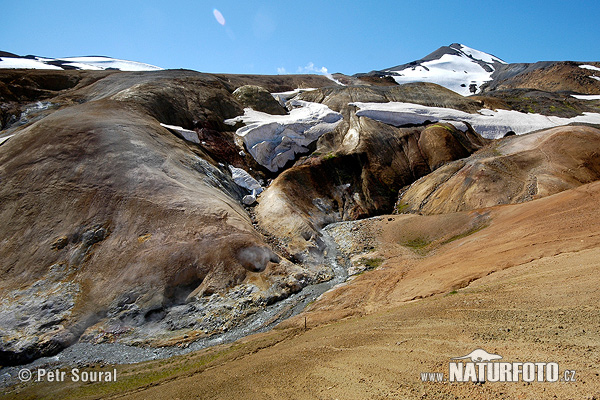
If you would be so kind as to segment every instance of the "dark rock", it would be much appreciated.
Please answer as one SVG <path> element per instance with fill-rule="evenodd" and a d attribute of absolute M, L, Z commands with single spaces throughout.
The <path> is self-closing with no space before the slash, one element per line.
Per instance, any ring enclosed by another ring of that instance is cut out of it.
<path fill-rule="evenodd" d="M 269 92 L 260 86 L 250 85 L 246 85 L 237 89 L 233 92 L 233 96 L 245 107 L 249 107 L 256 111 L 259 111 L 274 115 L 284 115 L 288 113 Z"/>

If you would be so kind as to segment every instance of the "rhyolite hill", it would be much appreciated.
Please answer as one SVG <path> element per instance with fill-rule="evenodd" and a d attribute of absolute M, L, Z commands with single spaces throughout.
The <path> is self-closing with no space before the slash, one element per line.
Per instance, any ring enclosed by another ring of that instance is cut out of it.
<path fill-rule="evenodd" d="M 159 345 L 175 344 L 227 331 L 244 322 L 246 317 L 311 285 L 332 279 L 335 273 L 328 258 L 332 245 L 321 229 L 330 223 L 392 213 L 438 214 L 533 200 L 599 179 L 600 101 L 600 62 L 560 62 L 513 64 L 455 43 L 413 63 L 353 76 L 280 75 L 276 76 L 222 75 L 180 70 L 120 71 L 113 61 L 86 69 L 82 59 L 62 61 L 29 57 L 25 63 L 42 62 L 54 69 L 0 69 L 0 365 L 17 364 L 55 353 L 77 341 Z M 341 263 L 353 274 L 359 266 Z M 19 56 L 1 53 L 2 62 Z"/>

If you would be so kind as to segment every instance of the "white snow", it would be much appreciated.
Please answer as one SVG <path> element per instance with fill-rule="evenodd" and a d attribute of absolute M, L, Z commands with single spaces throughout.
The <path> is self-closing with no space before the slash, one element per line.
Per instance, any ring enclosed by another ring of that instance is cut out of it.
<path fill-rule="evenodd" d="M 233 125 L 241 121 L 247 125 L 239 129 L 235 132 L 243 141 L 249 152 L 257 162 L 274 173 L 284 166 L 288 161 L 293 160 L 298 153 L 308 152 L 307 146 L 316 140 L 322 135 L 333 130 L 343 118 L 341 114 L 333 111 L 323 104 L 307 102 L 298 100 L 291 100 L 290 105 L 298 108 L 292 109 L 288 115 L 272 115 L 246 108 L 243 115 L 225 121 L 226 124 Z"/>
<path fill-rule="evenodd" d="M 195 131 L 190 130 L 177 126 L 169 125 L 161 123 L 160 124 L 161 126 L 173 132 L 178 136 L 179 136 L 188 141 L 199 144 L 200 142 L 198 135 Z"/>
<path fill-rule="evenodd" d="M 400 84 L 418 82 L 429 82 L 438 84 L 464 96 L 471 95 L 470 84 L 476 84 L 478 93 L 482 84 L 492 80 L 491 76 L 494 70 L 493 63 L 496 62 L 506 64 L 503 60 L 491 55 L 468 47 L 460 44 L 460 49 L 456 49 L 460 55 L 450 54 L 445 54 L 438 59 L 424 62 L 419 65 L 399 70 L 387 70 L 398 74 L 391 76 Z M 479 64 L 474 59 L 485 62 L 491 68 L 492 72 L 488 72 Z"/>
<path fill-rule="evenodd" d="M 103 70 L 103 68 L 99 67 L 94 65 L 81 63 L 77 62 L 69 62 L 64 64 L 64 65 L 68 65 L 68 66 L 84 70 Z"/>
<path fill-rule="evenodd" d="M 465 46 L 461 44 L 460 51 L 478 60 L 485 61 L 483 62 L 489 63 L 498 62 L 503 64 L 507 64 L 506 62 L 494 56 L 484 52 Z"/>
<path fill-rule="evenodd" d="M 10 58 L 4 57 L 0 58 L 0 68 L 9 69 L 21 68 L 32 69 L 43 69 L 62 70 L 63 68 L 55 65 L 47 64 L 48 62 L 59 61 L 64 63 L 69 66 L 85 70 L 104 70 L 109 68 L 116 69 L 123 71 L 146 71 L 163 70 L 161 68 L 148 64 L 137 62 L 117 59 L 106 57 L 72 57 L 55 59 L 51 58 L 36 57 L 36 59 L 18 58 Z"/>
<path fill-rule="evenodd" d="M 60 58 L 56 60 L 87 66 L 89 67 L 84 69 L 106 69 L 111 68 L 123 71 L 148 71 L 161 70 L 163 69 L 149 64 L 106 57 L 70 57 L 66 58 Z"/>
<path fill-rule="evenodd" d="M 314 88 L 297 88 L 297 89 L 290 91 L 274 93 L 270 93 L 284 108 L 285 106 L 287 101 L 294 97 L 300 93 L 314 90 L 318 90 Z"/>
<path fill-rule="evenodd" d="M 491 72 L 487 72 L 478 64 L 467 57 L 448 54 L 444 54 L 440 59 L 426 62 L 419 66 L 407 68 L 400 71 L 394 71 L 401 75 L 393 76 L 398 84 L 416 82 L 429 82 L 438 84 L 464 96 L 472 94 L 469 87 L 473 82 L 478 88 L 483 84 L 491 80 Z"/>
<path fill-rule="evenodd" d="M 229 168 L 231 172 L 233 181 L 239 186 L 246 189 L 250 192 L 255 196 L 261 193 L 263 189 L 258 181 L 254 178 L 246 171 L 243 169 L 235 167 L 230 165 Z"/>
<path fill-rule="evenodd" d="M 421 124 L 425 122 L 453 121 L 466 122 L 472 125 L 473 129 L 484 137 L 492 139 L 503 137 L 507 132 L 512 131 L 519 135 L 537 130 L 575 123 L 589 123 L 600 124 L 600 113 L 588 113 L 572 118 L 565 118 L 535 114 L 527 114 L 511 110 L 494 110 L 482 109 L 476 115 L 453 109 L 434 107 L 428 107 L 416 104 L 396 102 L 384 103 L 365 103 L 357 102 L 350 104 L 360 108 L 356 115 L 370 118 L 388 124 L 399 126 L 407 124 Z"/>
<path fill-rule="evenodd" d="M 600 100 L 600 95 L 571 95 L 572 97 L 583 100 Z"/>
<path fill-rule="evenodd" d="M 62 70 L 62 68 L 52 65 L 43 64 L 45 63 L 33 59 L 1 57 L 0 60 L 0 69 L 39 69 L 58 70 Z"/>
<path fill-rule="evenodd" d="M 14 135 L 3 136 L 5 137 L 0 137 L 0 145 L 15 135 L 13 134 Z"/>
<path fill-rule="evenodd" d="M 591 65 L 579 65 L 580 68 L 592 70 L 596 71 L 600 71 L 600 67 L 598 67 Z"/>
<path fill-rule="evenodd" d="M 594 71 L 599 71 L 600 73 L 600 67 L 598 67 L 591 65 L 579 65 L 580 68 L 586 69 Z M 595 75 L 591 75 L 590 78 L 600 81 L 600 77 L 599 77 Z"/>
<path fill-rule="evenodd" d="M 254 178 L 246 171 L 240 168 L 234 167 L 230 165 L 229 168 L 232 174 L 232 178 L 235 183 L 239 186 L 247 190 L 251 193 L 242 197 L 242 202 L 245 204 L 250 205 L 255 203 L 258 195 L 263 192 L 263 189 L 258 181 Z"/>

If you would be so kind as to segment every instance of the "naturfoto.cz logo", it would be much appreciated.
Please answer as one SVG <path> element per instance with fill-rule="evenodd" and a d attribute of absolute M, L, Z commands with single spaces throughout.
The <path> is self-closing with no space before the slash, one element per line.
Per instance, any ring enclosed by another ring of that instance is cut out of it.
<path fill-rule="evenodd" d="M 558 363 L 554 362 L 511 362 L 497 361 L 504 359 L 500 355 L 489 353 L 482 349 L 476 349 L 464 356 L 451 358 L 455 362 L 449 362 L 447 379 L 442 372 L 421 372 L 421 381 L 426 382 L 540 382 L 575 382 L 576 370 L 567 370 L 561 371 Z"/>

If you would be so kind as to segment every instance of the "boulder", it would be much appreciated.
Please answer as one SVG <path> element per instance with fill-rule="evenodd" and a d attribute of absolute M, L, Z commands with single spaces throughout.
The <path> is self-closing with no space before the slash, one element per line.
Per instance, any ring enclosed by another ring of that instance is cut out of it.
<path fill-rule="evenodd" d="M 240 87 L 233 92 L 233 96 L 245 107 L 253 108 L 253 110 L 262 112 L 273 115 L 287 115 L 287 110 L 279 104 L 279 102 L 266 90 L 260 86 L 250 85 L 245 85 Z"/>

